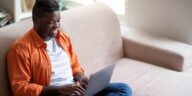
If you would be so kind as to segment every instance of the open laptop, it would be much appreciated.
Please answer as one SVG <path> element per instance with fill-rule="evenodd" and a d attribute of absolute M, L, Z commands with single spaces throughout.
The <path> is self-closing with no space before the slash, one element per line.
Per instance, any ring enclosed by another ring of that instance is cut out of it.
<path fill-rule="evenodd" d="M 85 96 L 93 96 L 97 93 L 101 91 L 105 88 L 106 88 L 106 87 L 110 82 L 113 72 L 114 69 L 116 64 L 113 64 L 109 66 L 103 69 L 102 69 L 99 71 L 91 75 L 90 76 L 90 77 L 86 91 Z"/>

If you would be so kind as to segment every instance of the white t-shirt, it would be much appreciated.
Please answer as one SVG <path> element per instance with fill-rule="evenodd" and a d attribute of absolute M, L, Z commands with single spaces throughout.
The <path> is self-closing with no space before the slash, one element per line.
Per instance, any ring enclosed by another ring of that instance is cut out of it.
<path fill-rule="evenodd" d="M 51 61 L 52 70 L 51 73 L 52 73 L 51 76 L 51 80 L 50 85 L 57 86 L 72 84 L 73 84 L 73 78 L 71 66 L 68 55 L 66 53 L 56 41 L 55 38 L 51 38 L 50 40 L 44 42 L 47 44 L 47 51 Z"/>

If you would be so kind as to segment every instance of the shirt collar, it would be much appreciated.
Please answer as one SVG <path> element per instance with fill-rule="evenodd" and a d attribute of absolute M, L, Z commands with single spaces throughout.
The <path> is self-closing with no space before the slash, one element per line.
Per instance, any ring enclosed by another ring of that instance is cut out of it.
<path fill-rule="evenodd" d="M 32 28 L 31 31 L 31 35 L 35 45 L 35 47 L 40 47 L 44 45 L 45 45 L 45 44 L 43 40 L 38 34 L 34 28 Z"/>
<path fill-rule="evenodd" d="M 31 35 L 34 42 L 36 48 L 37 47 L 38 48 L 42 46 L 46 46 L 46 44 L 43 40 L 39 35 L 35 29 L 33 27 L 31 30 Z M 61 32 L 58 32 L 56 37 L 59 41 L 60 35 L 61 37 Z"/>
<path fill-rule="evenodd" d="M 43 40 L 39 35 L 35 29 L 33 27 L 31 30 L 31 34 L 36 48 L 37 47 L 38 48 L 42 46 L 46 46 L 46 44 Z M 59 41 L 61 34 L 61 32 L 58 32 L 56 37 Z"/>

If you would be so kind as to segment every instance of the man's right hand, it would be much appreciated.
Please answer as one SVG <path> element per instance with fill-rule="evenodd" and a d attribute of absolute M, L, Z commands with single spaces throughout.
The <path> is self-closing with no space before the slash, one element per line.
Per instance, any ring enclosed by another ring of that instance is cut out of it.
<path fill-rule="evenodd" d="M 80 86 L 79 82 L 76 82 L 76 83 L 72 85 L 62 86 L 58 87 L 58 91 L 61 96 L 85 96 L 85 89 L 81 86 Z"/>
<path fill-rule="evenodd" d="M 81 87 L 79 82 L 74 83 L 76 84 L 61 86 L 45 86 L 42 91 L 40 95 L 41 96 L 59 96 L 57 95 L 62 96 L 85 96 L 85 90 L 82 86 Z"/>

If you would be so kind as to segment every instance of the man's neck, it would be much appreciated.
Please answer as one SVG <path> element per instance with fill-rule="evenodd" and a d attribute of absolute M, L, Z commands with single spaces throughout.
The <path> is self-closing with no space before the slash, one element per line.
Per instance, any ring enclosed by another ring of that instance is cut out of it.
<path fill-rule="evenodd" d="M 35 28 L 35 29 L 37 33 L 43 40 L 43 41 L 47 41 L 51 39 L 52 38 L 54 37 L 52 36 L 48 36 L 44 34 L 41 34 L 40 30 L 39 30 Z"/>

